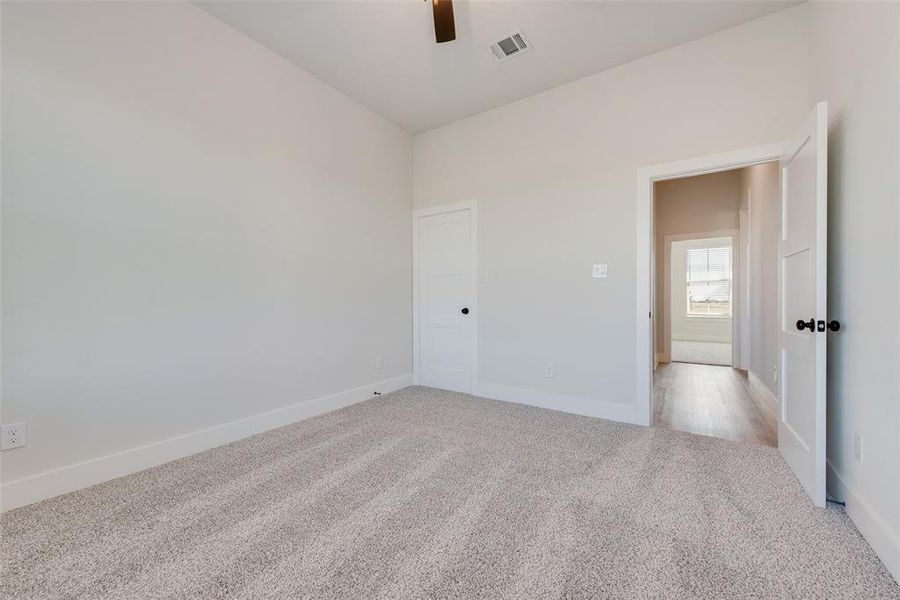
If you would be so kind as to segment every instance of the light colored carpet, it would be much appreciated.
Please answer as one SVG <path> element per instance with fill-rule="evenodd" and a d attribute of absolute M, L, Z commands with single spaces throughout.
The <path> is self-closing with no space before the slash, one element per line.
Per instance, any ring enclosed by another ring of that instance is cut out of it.
<path fill-rule="evenodd" d="M 801 598 L 900 598 L 900 590 L 841 509 L 814 509 L 774 449 L 660 429 L 636 427 L 414 386 L 385 397 L 2 515 L 2 593 L 3 598 L 423 598 L 649 598 Z"/>
<path fill-rule="evenodd" d="M 732 348 L 730 343 L 706 342 L 678 340 L 671 340 L 671 361 L 677 362 L 729 366 L 732 364 Z"/>

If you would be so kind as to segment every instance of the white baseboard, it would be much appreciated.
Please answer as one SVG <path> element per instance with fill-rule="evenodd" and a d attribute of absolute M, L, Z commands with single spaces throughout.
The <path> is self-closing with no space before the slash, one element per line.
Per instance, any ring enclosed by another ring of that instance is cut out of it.
<path fill-rule="evenodd" d="M 8 482 L 0 487 L 0 510 L 5 511 L 133 473 L 234 441 L 373 398 L 375 392 L 388 393 L 411 385 L 411 375 L 404 375 L 331 395 L 314 399 L 152 443 Z"/>
<path fill-rule="evenodd" d="M 677 337 L 673 336 L 671 341 L 691 341 L 698 342 L 721 343 L 731 343 L 731 337 L 721 337 L 704 335 L 694 334 L 679 334 Z"/>
<path fill-rule="evenodd" d="M 846 512 L 862 535 L 870 545 L 897 582 L 900 582 L 900 532 L 894 530 L 889 521 L 878 514 L 867 500 L 840 475 L 829 460 L 827 463 L 829 492 L 834 498 L 846 502 Z"/>
<path fill-rule="evenodd" d="M 608 402 L 588 398 L 563 395 L 533 390 L 517 388 L 485 383 L 479 383 L 474 386 L 473 395 L 509 402 L 566 412 L 580 415 L 600 418 L 634 424 L 643 424 L 637 417 L 637 410 L 635 406 Z"/>

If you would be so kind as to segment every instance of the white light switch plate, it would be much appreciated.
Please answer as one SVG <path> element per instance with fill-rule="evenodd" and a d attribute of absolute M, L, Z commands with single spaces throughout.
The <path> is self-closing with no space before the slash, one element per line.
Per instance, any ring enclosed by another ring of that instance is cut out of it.
<path fill-rule="evenodd" d="M 593 265 L 593 278 L 607 278 L 608 265 L 604 263 L 605 264 L 597 264 Z"/>

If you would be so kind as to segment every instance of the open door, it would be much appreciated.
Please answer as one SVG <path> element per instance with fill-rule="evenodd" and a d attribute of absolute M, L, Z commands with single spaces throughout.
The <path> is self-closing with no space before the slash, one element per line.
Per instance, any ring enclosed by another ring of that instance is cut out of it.
<path fill-rule="evenodd" d="M 781 283 L 779 344 L 781 369 L 778 445 L 782 455 L 816 505 L 824 507 L 826 496 L 826 315 L 827 141 L 827 103 L 819 102 L 782 156 L 782 237 L 779 251 Z"/>

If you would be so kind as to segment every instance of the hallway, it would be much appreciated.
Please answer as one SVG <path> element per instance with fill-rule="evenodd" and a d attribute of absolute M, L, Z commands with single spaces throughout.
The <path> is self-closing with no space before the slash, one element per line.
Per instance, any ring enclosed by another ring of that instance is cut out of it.
<path fill-rule="evenodd" d="M 776 408 L 765 398 L 751 389 L 746 375 L 730 367 L 680 363 L 659 364 L 654 375 L 654 426 L 760 445 L 777 446 L 777 427 Z"/>

